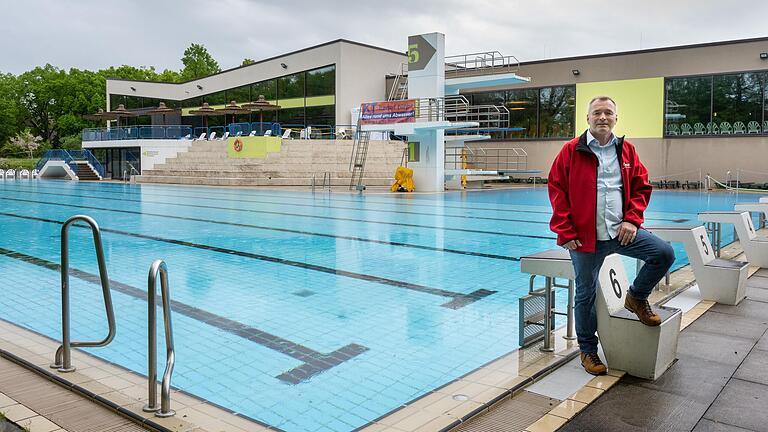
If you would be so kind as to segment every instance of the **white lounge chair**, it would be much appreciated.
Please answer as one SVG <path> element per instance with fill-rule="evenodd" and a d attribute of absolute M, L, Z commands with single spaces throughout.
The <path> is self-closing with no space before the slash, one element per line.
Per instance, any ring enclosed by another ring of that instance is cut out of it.
<path fill-rule="evenodd" d="M 207 136 L 206 132 L 202 132 L 204 133 L 201 133 L 199 137 L 195 140 L 205 140 L 206 138 L 206 134 Z"/>
<path fill-rule="evenodd" d="M 264 134 L 263 136 L 272 136 L 272 130 L 267 130 Z"/>
<path fill-rule="evenodd" d="M 230 134 L 228 131 L 224 133 L 224 134 L 220 139 L 220 140 L 225 141 L 227 140 Z"/>
<path fill-rule="evenodd" d="M 247 136 L 256 136 L 257 132 L 255 131 L 251 131 L 249 135 Z"/>
<path fill-rule="evenodd" d="M 214 131 L 213 133 L 212 131 L 208 140 L 211 141 L 215 140 L 216 138 L 216 132 Z"/>
<path fill-rule="evenodd" d="M 283 134 L 282 137 L 284 139 L 290 139 L 291 137 L 291 135 L 292 129 L 288 128 L 290 129 L 285 129 Z"/>

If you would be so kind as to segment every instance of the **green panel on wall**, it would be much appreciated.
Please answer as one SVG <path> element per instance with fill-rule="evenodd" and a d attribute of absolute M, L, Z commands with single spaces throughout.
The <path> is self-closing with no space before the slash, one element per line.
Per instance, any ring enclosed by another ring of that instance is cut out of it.
<path fill-rule="evenodd" d="M 586 119 L 587 109 L 587 104 L 593 97 L 602 95 L 609 96 L 615 100 L 618 106 L 618 120 L 614 133 L 618 136 L 625 135 L 629 138 L 661 138 L 663 133 L 664 97 L 664 77 L 655 78 L 585 83 L 576 85 L 576 134 L 580 134 L 588 128 Z"/>

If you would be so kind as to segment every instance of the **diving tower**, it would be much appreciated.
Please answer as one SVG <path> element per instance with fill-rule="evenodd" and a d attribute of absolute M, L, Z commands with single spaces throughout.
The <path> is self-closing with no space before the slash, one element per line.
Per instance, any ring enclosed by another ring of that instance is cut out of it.
<path fill-rule="evenodd" d="M 388 131 L 408 138 L 409 154 L 409 166 L 414 172 L 413 178 L 418 191 L 433 192 L 444 190 L 446 181 L 445 158 L 446 148 L 462 149 L 466 142 L 489 139 L 488 130 L 502 130 L 509 120 L 509 112 L 505 108 L 491 105 L 473 106 L 459 92 L 466 89 L 494 86 L 507 86 L 529 82 L 530 78 L 517 76 L 519 62 L 512 56 L 503 57 L 499 52 L 475 53 L 445 58 L 445 36 L 441 33 L 430 33 L 408 37 L 407 95 L 408 99 L 368 103 L 361 106 L 360 129 L 363 133 L 373 131 Z M 400 86 L 399 74 L 394 86 Z"/>

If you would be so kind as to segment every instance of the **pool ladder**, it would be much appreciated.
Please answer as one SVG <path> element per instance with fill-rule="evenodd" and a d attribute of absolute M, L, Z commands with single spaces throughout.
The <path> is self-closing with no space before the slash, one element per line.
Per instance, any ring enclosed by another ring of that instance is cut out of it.
<path fill-rule="evenodd" d="M 93 218 L 85 215 L 75 215 L 65 221 L 61 230 L 61 281 L 62 303 L 62 343 L 56 351 L 54 362 L 51 367 L 63 373 L 72 372 L 77 369 L 71 364 L 71 347 L 104 347 L 114 339 L 116 329 L 113 304 L 111 297 L 110 283 L 107 271 L 99 226 Z M 102 341 L 71 341 L 70 335 L 69 238 L 69 227 L 79 221 L 84 221 L 90 226 L 93 236 L 108 323 L 108 334 Z M 176 414 L 170 408 L 170 382 L 175 362 L 175 355 L 171 317 L 171 303 L 169 297 L 167 267 L 163 260 L 155 260 L 151 265 L 148 280 L 148 388 L 148 404 L 142 408 L 147 412 L 155 412 L 156 417 L 169 417 Z M 167 362 L 161 386 L 161 406 L 157 406 L 156 384 L 157 380 L 156 349 L 156 283 L 158 272 L 161 278 L 161 291 L 166 342 Z"/>
<path fill-rule="evenodd" d="M 93 218 L 83 215 L 75 215 L 65 221 L 61 230 L 61 282 L 62 304 L 62 343 L 57 349 L 52 367 L 63 373 L 72 372 L 76 369 L 71 363 L 71 347 L 103 347 L 109 344 L 114 338 L 116 332 L 114 313 L 110 290 L 110 284 L 104 257 L 100 231 L 97 223 Z M 108 324 L 108 334 L 102 341 L 71 341 L 70 336 L 69 253 L 69 227 L 78 221 L 83 221 L 90 225 L 95 246 Z"/>
<path fill-rule="evenodd" d="M 150 268 L 148 278 L 148 390 L 148 404 L 141 409 L 146 412 L 155 412 L 156 417 L 169 417 L 175 415 L 174 411 L 170 409 L 170 383 L 175 361 L 175 355 L 171 315 L 171 304 L 169 294 L 169 290 L 167 266 L 163 260 L 158 259 L 153 262 Z M 161 388 L 161 405 L 157 407 L 157 358 L 156 327 L 156 302 L 157 278 L 158 274 L 160 275 L 166 348 L 166 366 L 163 376 Z"/>

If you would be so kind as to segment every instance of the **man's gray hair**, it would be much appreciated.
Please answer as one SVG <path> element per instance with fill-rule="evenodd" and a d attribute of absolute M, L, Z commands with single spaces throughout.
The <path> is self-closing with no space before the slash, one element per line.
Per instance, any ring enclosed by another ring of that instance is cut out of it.
<path fill-rule="evenodd" d="M 587 114 L 591 113 L 591 108 L 592 104 L 596 101 L 611 101 L 614 105 L 616 109 L 616 113 L 618 113 L 618 106 L 614 99 L 609 96 L 602 95 L 600 96 L 596 96 L 591 99 L 588 104 L 587 110 Z"/>

